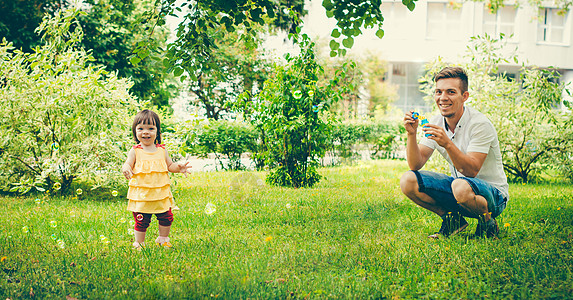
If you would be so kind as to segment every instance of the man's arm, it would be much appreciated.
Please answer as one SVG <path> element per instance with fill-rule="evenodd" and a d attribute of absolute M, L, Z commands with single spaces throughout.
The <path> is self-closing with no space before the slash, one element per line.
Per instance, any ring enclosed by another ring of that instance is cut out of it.
<path fill-rule="evenodd" d="M 443 128 L 432 124 L 428 124 L 426 129 L 424 129 L 426 134 L 432 134 L 428 138 L 434 140 L 442 147 L 446 150 L 455 168 L 461 172 L 464 176 L 471 177 L 477 176 L 487 156 L 487 153 L 473 152 L 463 153 L 446 134 Z"/>

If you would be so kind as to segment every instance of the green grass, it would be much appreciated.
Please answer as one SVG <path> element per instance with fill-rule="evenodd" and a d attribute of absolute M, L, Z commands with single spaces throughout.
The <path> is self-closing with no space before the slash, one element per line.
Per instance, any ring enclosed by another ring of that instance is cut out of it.
<path fill-rule="evenodd" d="M 104 201 L 88 201 L 88 191 L 78 200 L 56 198 L 37 204 L 34 197 L 0 197 L 0 258 L 0 295 L 1 299 L 40 298 L 127 298 L 131 299 L 192 298 L 257 299 L 280 298 L 394 298 L 468 299 L 571 298 L 573 294 L 573 206 L 571 202 L 573 187 L 569 185 L 510 185 L 511 198 L 508 207 L 498 220 L 502 230 L 500 240 L 470 239 L 477 221 L 470 219 L 470 227 L 459 235 L 443 240 L 429 240 L 426 236 L 439 228 L 439 218 L 413 204 L 401 194 L 398 182 L 407 165 L 400 161 L 378 161 L 351 167 L 339 167 L 319 170 L 325 177 L 317 187 L 310 189 L 292 189 L 271 187 L 257 183 L 265 174 L 223 172 L 195 173 L 185 179 L 177 174 L 178 186 L 174 193 L 181 210 L 176 213 L 171 236 L 174 248 L 164 249 L 151 245 L 156 236 L 157 223 L 154 218 L 147 237 L 148 247 L 140 252 L 132 249 L 131 216 L 125 209 L 126 203 L 120 196 Z M 218 209 L 211 215 L 205 214 L 204 208 L 209 201 Z M 59 248 L 58 239 L 65 244 Z"/>

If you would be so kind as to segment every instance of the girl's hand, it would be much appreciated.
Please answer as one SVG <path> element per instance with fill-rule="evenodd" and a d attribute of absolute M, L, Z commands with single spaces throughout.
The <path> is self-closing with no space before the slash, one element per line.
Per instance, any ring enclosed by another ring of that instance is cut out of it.
<path fill-rule="evenodd" d="M 189 170 L 190 168 L 191 170 L 192 166 L 188 166 L 189 162 L 190 161 L 185 161 L 187 162 L 179 162 L 177 163 L 181 174 L 182 172 L 186 178 L 187 176 L 187 174 L 190 173 Z"/>
<path fill-rule="evenodd" d="M 122 173 L 126 179 L 130 180 L 132 178 L 133 174 L 132 168 L 129 165 L 125 164 L 122 167 Z"/>

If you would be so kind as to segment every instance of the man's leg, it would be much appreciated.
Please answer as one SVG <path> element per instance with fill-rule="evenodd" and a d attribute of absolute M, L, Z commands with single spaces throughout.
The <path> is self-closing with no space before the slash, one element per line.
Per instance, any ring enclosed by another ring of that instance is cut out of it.
<path fill-rule="evenodd" d="M 484 221 L 490 221 L 491 215 L 488 210 L 488 205 L 487 201 L 484 197 L 480 195 L 476 195 L 468 181 L 461 179 L 457 179 L 452 182 L 452 190 L 455 198 L 459 205 L 463 207 L 473 215 L 469 217 L 478 218 L 484 218 Z"/>
<path fill-rule="evenodd" d="M 431 238 L 438 238 L 441 236 L 447 237 L 463 230 L 467 227 L 468 223 L 460 214 L 461 207 L 457 204 L 451 189 L 451 185 L 453 178 L 443 174 L 425 171 L 408 171 L 401 178 L 400 184 L 403 193 L 416 204 L 439 215 L 442 219 L 442 224 L 440 230 L 435 234 L 428 236 Z"/>
<path fill-rule="evenodd" d="M 485 236 L 489 238 L 498 236 L 499 228 L 495 219 L 503 210 L 506 204 L 506 200 L 499 191 L 488 183 L 482 180 L 474 178 L 461 178 L 452 181 L 452 190 L 458 204 L 471 214 L 467 216 L 473 217 L 478 219 L 478 225 L 476 229 L 475 236 L 480 237 Z"/>
<path fill-rule="evenodd" d="M 425 193 L 419 191 L 419 186 L 417 178 L 414 172 L 405 172 L 401 178 L 400 182 L 400 186 L 403 193 L 416 204 L 426 209 L 435 213 L 439 216 L 442 216 L 448 212 L 448 210 L 439 204 L 431 197 Z"/>

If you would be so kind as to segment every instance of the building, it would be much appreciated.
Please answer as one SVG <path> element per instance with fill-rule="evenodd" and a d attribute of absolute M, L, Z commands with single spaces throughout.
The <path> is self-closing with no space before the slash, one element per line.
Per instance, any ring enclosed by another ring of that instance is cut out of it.
<path fill-rule="evenodd" d="M 390 64 L 390 71 L 386 79 L 399 86 L 399 98 L 395 105 L 403 110 L 413 108 L 429 110 L 428 104 L 423 101 L 419 86 L 418 79 L 422 73 L 424 64 L 441 56 L 447 61 L 457 62 L 465 52 L 470 37 L 487 33 L 491 36 L 497 37 L 502 33 L 509 38 L 509 45 L 518 47 L 517 54 L 521 60 L 543 68 L 556 67 L 562 75 L 563 83 L 573 82 L 573 34 L 572 13 L 550 5 L 541 9 L 529 6 L 525 3 L 518 5 L 509 1 L 493 14 L 485 2 L 469 2 L 418 0 L 414 11 L 410 11 L 399 1 L 384 1 L 382 7 L 385 35 L 383 39 L 377 38 L 372 31 L 365 31 L 364 35 L 356 39 L 353 51 L 359 51 L 377 49 Z M 320 1 L 310 1 L 309 6 L 309 15 L 305 21 L 310 27 L 310 32 L 327 38 L 335 24 L 332 19 L 327 20 Z M 516 76 L 520 66 L 507 64 L 500 69 Z"/>

